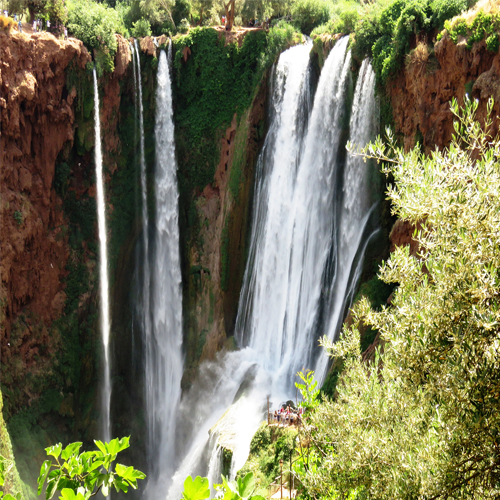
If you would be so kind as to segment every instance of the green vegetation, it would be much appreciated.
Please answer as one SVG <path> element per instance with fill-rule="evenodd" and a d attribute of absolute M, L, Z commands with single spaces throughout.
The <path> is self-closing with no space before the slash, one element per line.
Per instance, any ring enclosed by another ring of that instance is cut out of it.
<path fill-rule="evenodd" d="M 23 221 L 23 217 L 22 212 L 15 210 L 13 216 L 18 225 L 18 226 L 22 226 L 21 225 Z"/>
<path fill-rule="evenodd" d="M 244 476 L 250 472 L 254 474 L 257 488 L 256 492 L 263 496 L 268 497 L 268 493 L 271 486 L 280 476 L 282 469 L 284 485 L 288 483 L 290 479 L 291 463 L 294 459 L 296 455 L 296 447 L 298 432 L 294 426 L 279 428 L 269 427 L 266 422 L 263 422 L 252 439 L 249 458 L 242 469 L 238 473 L 238 477 Z M 280 460 L 283 461 L 283 467 L 280 466 Z"/>
<path fill-rule="evenodd" d="M 41 494 L 46 482 L 45 499 L 50 500 L 58 490 L 61 494 L 60 500 L 87 500 L 99 492 L 106 498 L 113 486 L 117 492 L 127 493 L 129 486 L 137 490 L 137 480 L 146 478 L 145 474 L 129 466 L 112 463 L 117 459 L 117 454 L 129 447 L 129 436 L 121 439 L 116 438 L 109 442 L 93 441 L 99 450 L 79 453 L 82 443 L 78 442 L 71 443 L 63 449 L 61 443 L 46 448 L 47 455 L 54 458 L 43 462 L 38 480 L 38 495 Z"/>
<path fill-rule="evenodd" d="M 359 331 L 356 326 L 345 328 L 337 344 L 322 341 L 331 355 L 342 358 L 345 366 L 337 386 L 335 400 L 324 400 L 308 418 L 305 437 L 296 471 L 306 497 L 353 498 L 496 498 L 500 494 L 498 448 L 500 387 L 499 302 L 498 291 L 500 261 L 498 224 L 500 219 L 500 204 L 496 189 L 500 181 L 500 140 L 491 134 L 492 100 L 488 105 L 488 115 L 483 127 L 473 119 L 479 103 L 466 100 L 464 110 L 460 111 L 455 101 L 453 105 L 455 135 L 450 146 L 427 157 L 417 149 L 406 153 L 395 145 L 393 137 L 389 134 L 387 147 L 379 140 L 365 149 L 363 153 L 385 163 L 384 172 L 394 177 L 394 185 L 389 188 L 388 196 L 398 217 L 422 226 L 416 236 L 420 250 L 416 257 L 410 256 L 408 247 L 398 247 L 380 270 L 379 277 L 384 282 L 397 284 L 391 305 L 374 310 L 365 296 L 355 307 L 355 326 L 360 321 L 379 331 L 384 344 L 384 353 L 378 351 L 370 364 L 361 360 Z"/>
<path fill-rule="evenodd" d="M 13 465 L 13 464 L 8 462 L 4 457 L 0 455 L 0 487 L 3 487 L 5 480 L 5 475 L 8 474 Z M 21 500 L 21 495 L 19 492 L 14 496 L 8 493 L 4 495 L 4 492 L 0 490 L 0 499 L 2 498 L 5 500 Z"/>
<path fill-rule="evenodd" d="M 82 41 L 90 51 L 95 50 L 95 61 L 98 74 L 101 75 L 105 72 L 112 72 L 114 69 L 114 59 L 117 49 L 117 42 L 115 32 L 128 38 L 128 33 L 122 18 L 117 10 L 109 8 L 102 4 L 86 0 L 70 0 L 68 3 L 68 29 L 71 34 Z"/>
<path fill-rule="evenodd" d="M 15 462 L 10 437 L 5 424 L 3 416 L 3 401 L 2 394 L 0 391 L 0 487 L 3 487 L 4 492 L 0 491 L 0 497 L 4 500 L 9 500 L 9 495 L 11 500 L 16 500 L 28 500 L 27 489 L 20 479 Z M 3 496 L 1 495 L 7 493 Z"/>
<path fill-rule="evenodd" d="M 219 498 L 226 500 L 265 500 L 262 496 L 254 494 L 255 488 L 255 480 L 252 473 L 248 473 L 244 477 L 240 477 L 235 481 L 230 482 L 222 475 L 222 484 L 213 485 L 216 490 L 222 494 Z M 184 482 L 184 490 L 182 494 L 183 500 L 204 500 L 210 498 L 210 487 L 208 479 L 197 476 L 194 480 L 189 475 Z"/>
<path fill-rule="evenodd" d="M 192 29 L 189 33 L 174 40 L 176 73 L 175 98 L 179 111 L 176 115 L 177 150 L 182 163 L 179 174 L 180 191 L 191 194 L 194 188 L 202 188 L 212 182 L 219 153 L 218 136 L 221 130 L 230 124 L 236 111 L 240 118 L 251 103 L 265 70 L 272 64 L 280 51 L 293 42 L 294 32 L 290 25 L 281 24 L 270 30 L 269 34 L 262 32 L 250 32 L 245 38 L 241 48 L 235 43 L 224 44 L 224 40 L 219 38 L 217 32 L 211 29 L 201 28 Z M 192 51 L 187 63 L 183 61 L 183 52 L 188 49 Z"/>
<path fill-rule="evenodd" d="M 500 28 L 500 13 L 486 13 L 480 10 L 474 18 L 468 22 L 464 17 L 458 17 L 452 21 L 446 21 L 444 24 L 452 40 L 456 44 L 460 35 L 467 39 L 467 48 L 471 49 L 474 43 L 481 41 L 485 39 L 487 49 L 492 52 L 498 52 L 499 46 L 499 40 L 498 35 Z"/>

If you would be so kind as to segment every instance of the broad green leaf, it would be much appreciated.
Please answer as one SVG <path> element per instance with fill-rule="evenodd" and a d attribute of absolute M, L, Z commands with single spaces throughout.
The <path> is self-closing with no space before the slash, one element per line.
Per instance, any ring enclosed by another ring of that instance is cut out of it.
<path fill-rule="evenodd" d="M 106 455 L 107 454 L 108 454 L 107 448 L 105 444 L 101 441 L 97 440 L 94 440 L 94 442 L 101 452 Z"/>
<path fill-rule="evenodd" d="M 191 476 L 188 476 L 185 481 L 184 484 L 183 498 L 186 500 L 203 500 L 209 498 L 210 494 L 209 482 L 207 478 L 202 478 L 199 476 L 197 476 L 194 481 Z"/>
<path fill-rule="evenodd" d="M 76 442 L 69 444 L 62 452 L 61 457 L 62 459 L 67 460 L 73 455 L 78 454 L 80 448 L 82 444 L 82 442 Z"/>
<path fill-rule="evenodd" d="M 63 444 L 59 443 L 55 445 L 47 448 L 45 450 L 47 454 L 47 455 L 52 456 L 57 459 L 58 459 L 61 453 L 62 449 L 62 445 Z"/>
<path fill-rule="evenodd" d="M 50 474 L 49 475 L 49 479 L 47 482 L 47 486 L 45 494 L 46 498 L 46 500 L 48 500 L 53 497 L 58 488 L 59 482 L 61 478 L 62 472 L 61 470 L 52 470 Z"/>
<path fill-rule="evenodd" d="M 255 488 L 255 479 L 253 473 L 249 471 L 244 478 L 238 478 L 237 483 L 237 490 L 239 495 L 244 498 L 250 496 Z"/>
<path fill-rule="evenodd" d="M 45 460 L 42 465 L 41 468 L 39 477 L 37 483 L 38 481 L 38 488 L 37 492 L 39 496 L 42 492 L 43 486 L 51 470 L 51 468 L 52 462 L 49 460 Z"/>

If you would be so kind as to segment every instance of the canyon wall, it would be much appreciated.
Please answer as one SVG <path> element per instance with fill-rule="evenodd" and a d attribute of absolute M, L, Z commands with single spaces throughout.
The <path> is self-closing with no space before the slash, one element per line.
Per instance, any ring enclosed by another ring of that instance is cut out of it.
<path fill-rule="evenodd" d="M 98 434 L 97 413 L 101 355 L 97 318 L 97 251 L 95 206 L 93 96 L 91 81 L 91 55 L 77 39 L 61 41 L 48 34 L 0 34 L 0 246 L 1 388 L 4 398 L 4 412 L 12 434 L 22 477 L 32 480 L 39 463 L 44 457 L 43 448 L 49 442 L 82 439 L 88 442 Z M 232 80 L 226 79 L 216 95 L 207 86 L 203 98 L 212 99 L 215 109 L 200 105 L 200 116 L 204 113 L 210 118 L 222 108 L 219 127 L 200 137 L 199 158 L 189 148 L 189 128 L 182 113 L 204 78 L 198 57 L 227 57 L 217 35 L 202 42 L 211 44 L 207 53 L 201 41 L 192 40 L 190 45 L 173 45 L 179 51 L 173 65 L 174 116 L 177 137 L 180 186 L 180 215 L 186 367 L 182 387 L 190 386 L 201 360 L 214 358 L 218 350 L 235 348 L 232 338 L 248 246 L 254 167 L 266 130 L 267 73 L 249 83 L 246 95 L 231 96 Z M 114 375 L 113 386 L 116 429 L 123 433 L 140 429 L 141 417 L 135 409 L 141 402 L 141 347 L 133 330 L 132 288 L 137 247 L 142 229 L 140 211 L 133 73 L 128 42 L 119 36 L 114 73 L 100 77 L 101 115 L 109 219 L 112 296 Z M 445 35 L 438 43 L 417 42 L 404 68 L 387 86 L 395 130 L 407 148 L 419 141 L 427 151 L 448 145 L 453 129 L 449 101 L 454 96 L 461 100 L 467 91 L 480 101 L 479 114 L 484 117 L 486 97 L 493 96 L 500 103 L 500 55 L 488 52 L 483 41 L 468 50 L 463 40 L 456 45 Z M 141 40 L 141 62 L 145 111 L 146 159 L 150 184 L 154 167 L 154 126 L 157 50 L 151 38 Z M 411 243 L 412 228 L 398 220 L 391 234 L 392 245 Z M 314 43 L 320 67 L 332 42 Z M 249 65 L 247 77 L 255 74 L 255 66 Z M 189 170 L 200 165 L 206 170 L 201 173 Z M 262 43 L 257 34 L 252 43 Z"/>

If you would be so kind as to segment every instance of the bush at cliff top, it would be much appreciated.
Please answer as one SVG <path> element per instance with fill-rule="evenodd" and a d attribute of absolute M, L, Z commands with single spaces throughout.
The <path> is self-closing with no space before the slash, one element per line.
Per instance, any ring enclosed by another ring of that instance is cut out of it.
<path fill-rule="evenodd" d="M 315 27 L 325 23 L 329 20 L 330 12 L 329 3 L 323 0 L 296 0 L 292 5 L 291 12 L 294 25 L 303 33 L 309 35 Z"/>
<path fill-rule="evenodd" d="M 147 36 L 151 36 L 152 32 L 150 22 L 147 20 L 142 18 L 137 21 L 132 25 L 131 34 L 133 37 L 138 38 Z"/>
<path fill-rule="evenodd" d="M 101 4 L 88 0 L 72 0 L 68 2 L 68 29 L 71 35 L 81 40 L 89 50 L 97 50 L 96 64 L 97 70 L 100 75 L 104 72 L 112 72 L 114 69 L 114 59 L 117 49 L 117 42 L 115 32 L 126 37 L 128 36 L 123 20 L 118 11 L 107 7 L 103 4 Z"/>
<path fill-rule="evenodd" d="M 336 399 L 319 404 L 306 429 L 311 447 L 303 450 L 302 469 L 297 471 L 309 498 L 332 497 L 331 492 L 336 490 L 343 499 L 352 491 L 364 491 L 369 499 L 483 499 L 500 497 L 500 460 L 498 451 L 500 431 L 500 293 L 500 199 L 497 194 L 500 181 L 500 139 L 492 133 L 492 102 L 488 103 L 486 125 L 480 125 L 473 119 L 479 103 L 466 101 L 463 112 L 453 103 L 455 135 L 448 149 L 424 156 L 418 147 L 409 153 L 395 146 L 395 138 L 389 135 L 388 146 L 380 140 L 364 149 L 365 154 L 385 163 L 384 172 L 393 176 L 394 182 L 387 192 L 394 214 L 420 228 L 414 235 L 418 245 L 417 255 L 410 255 L 409 246 L 397 247 L 379 271 L 383 282 L 397 284 L 391 304 L 376 312 L 364 298 L 354 310 L 354 327 L 345 327 L 336 345 L 323 340 L 330 354 L 344 360 L 345 367 L 338 383 Z M 378 330 L 384 344 L 371 363 L 363 362 L 360 351 L 359 322 Z"/>
<path fill-rule="evenodd" d="M 203 188 L 213 181 L 219 150 L 217 134 L 230 124 L 236 112 L 239 117 L 251 104 L 265 71 L 273 63 L 280 51 L 293 42 L 294 31 L 290 25 L 283 23 L 268 31 L 254 31 L 247 34 L 240 48 L 237 43 L 226 43 L 213 28 L 193 28 L 187 34 L 174 39 L 175 57 L 174 64 L 176 76 L 174 80 L 174 97 L 178 111 L 175 115 L 177 140 L 176 145 L 180 160 L 179 173 L 180 195 L 191 194 L 194 188 Z M 189 48 L 191 52 L 186 61 L 183 60 L 184 48 Z"/>

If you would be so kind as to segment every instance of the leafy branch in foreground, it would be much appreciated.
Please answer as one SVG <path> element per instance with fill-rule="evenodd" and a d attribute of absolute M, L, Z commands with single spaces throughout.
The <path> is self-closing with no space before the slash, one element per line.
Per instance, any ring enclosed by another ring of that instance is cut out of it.
<path fill-rule="evenodd" d="M 239 478 L 235 481 L 229 481 L 222 475 L 222 484 L 214 485 L 214 488 L 223 495 L 216 497 L 225 500 L 266 500 L 261 495 L 252 495 L 256 488 L 254 474 L 249 471 L 243 478 Z M 208 478 L 204 478 L 197 476 L 194 480 L 189 475 L 184 482 L 184 490 L 182 494 L 183 500 L 207 500 L 210 496 L 210 487 Z"/>
<path fill-rule="evenodd" d="M 60 499 L 67 500 L 87 500 L 101 491 L 104 496 L 108 496 L 110 489 L 115 486 L 116 491 L 127 493 L 129 486 L 135 489 L 137 488 L 137 480 L 146 478 L 145 474 L 133 468 L 118 463 L 113 464 L 119 452 L 129 447 L 129 436 L 121 439 L 116 438 L 109 442 L 94 441 L 99 450 L 79 453 L 82 442 L 71 443 L 63 449 L 62 443 L 46 448 L 47 455 L 53 457 L 54 460 L 46 460 L 42 465 L 38 482 L 38 494 L 42 494 L 43 486 L 47 482 L 45 495 L 47 500 L 53 497 L 56 491 L 61 491 Z"/>
<path fill-rule="evenodd" d="M 355 319 L 379 331 L 384 347 L 370 364 L 361 361 L 357 325 L 343 330 L 338 346 L 323 342 L 332 355 L 343 356 L 345 369 L 338 384 L 336 400 L 323 402 L 310 417 L 309 441 L 316 451 L 314 466 L 302 471 L 300 479 L 308 494 L 315 497 L 328 496 L 334 490 L 343 498 L 356 492 L 373 499 L 499 498 L 500 492 L 500 310 L 500 140 L 491 134 L 493 101 L 488 102 L 486 119 L 481 125 L 474 119 L 479 103 L 466 99 L 463 111 L 453 101 L 452 110 L 455 115 L 454 136 L 449 147 L 426 156 L 415 150 L 405 153 L 390 136 L 387 146 L 379 140 L 360 152 L 383 163 L 383 170 L 393 175 L 394 183 L 387 192 L 395 215 L 416 227 L 413 237 L 418 243 L 417 255 L 410 255 L 409 247 L 397 247 L 379 271 L 380 280 L 397 285 L 390 305 L 375 312 L 364 298 L 355 307 Z"/>

